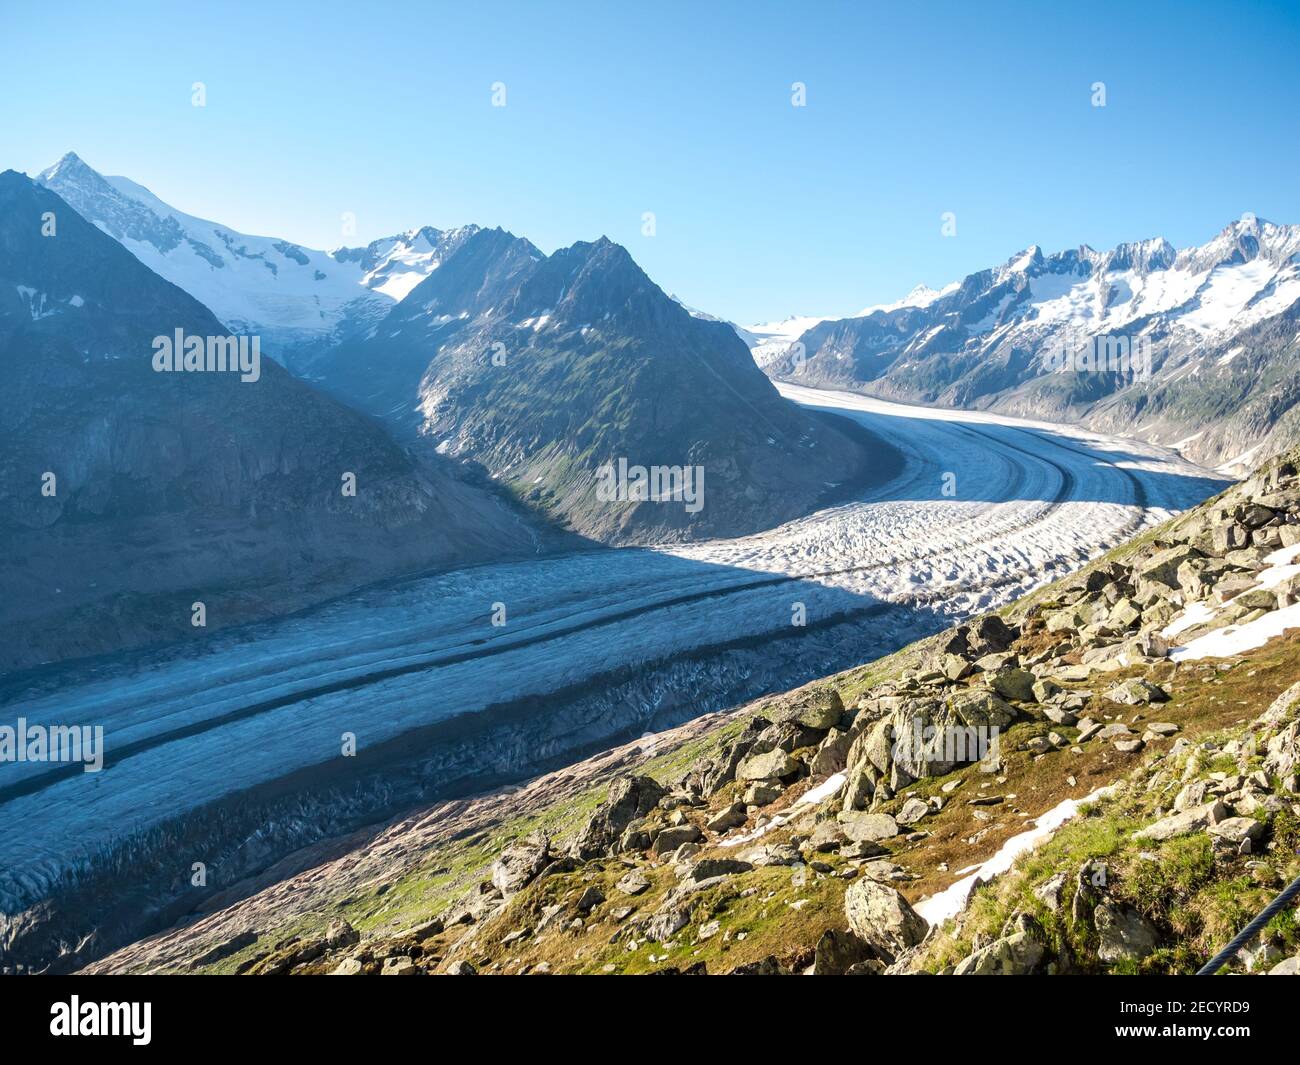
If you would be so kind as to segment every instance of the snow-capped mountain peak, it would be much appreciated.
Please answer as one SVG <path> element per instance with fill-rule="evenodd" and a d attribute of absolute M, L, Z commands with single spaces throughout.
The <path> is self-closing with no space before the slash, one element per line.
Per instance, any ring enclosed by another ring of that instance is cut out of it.
<path fill-rule="evenodd" d="M 812 385 L 855 388 L 888 398 L 961 407 L 972 405 L 1063 420 L 1084 419 L 1109 431 L 1133 432 L 1147 439 L 1181 439 L 1198 432 L 1195 458 L 1218 462 L 1273 426 L 1296 400 L 1294 368 L 1300 358 L 1300 226 L 1277 224 L 1247 213 L 1201 244 L 1179 250 L 1161 236 L 1138 240 L 1101 252 L 1087 245 L 1050 254 L 1033 244 L 996 267 L 974 273 L 936 295 L 928 291 L 854 317 L 817 321 L 797 337 L 792 329 L 753 350 L 757 362 L 772 374 Z M 1054 376 L 1064 352 L 1081 359 L 1084 371 L 1095 368 L 1097 350 L 1121 360 L 1110 372 Z M 1237 421 L 1221 430 L 1212 425 L 1229 414 Z"/>
<path fill-rule="evenodd" d="M 1021 252 L 1007 260 L 1000 272 L 1005 276 L 1010 274 L 1025 273 L 1042 264 L 1043 258 L 1041 248 L 1036 244 L 1031 244 Z"/>
<path fill-rule="evenodd" d="M 955 282 L 938 289 L 934 289 L 924 284 L 918 284 L 903 298 L 892 303 L 875 305 L 864 308 L 852 317 L 864 317 L 881 311 L 888 312 L 910 307 L 915 308 L 927 307 L 936 300 L 956 290 L 959 283 Z"/>
<path fill-rule="evenodd" d="M 415 228 L 398 235 L 374 241 L 363 248 L 339 247 L 329 253 L 339 263 L 357 263 L 363 272 L 360 282 L 365 287 L 399 302 L 481 227 L 469 225 L 444 231 L 428 226 Z"/>
<path fill-rule="evenodd" d="M 1190 270 L 1212 269 L 1217 266 L 1239 266 L 1259 259 L 1280 268 L 1294 261 L 1300 252 L 1300 225 L 1278 225 L 1247 213 L 1240 219 L 1228 225 L 1206 244 L 1184 250 L 1178 254 L 1177 267 Z"/>
<path fill-rule="evenodd" d="M 36 180 L 40 183 L 45 184 L 50 180 L 59 177 L 84 180 L 88 176 L 98 177 L 98 175 L 85 164 L 75 152 L 69 151 L 54 164 L 39 174 Z"/>
<path fill-rule="evenodd" d="M 293 361 L 308 351 L 318 350 L 377 321 L 478 229 L 472 225 L 446 231 L 424 226 L 356 248 L 340 248 L 328 253 L 274 237 L 251 235 L 178 210 L 129 178 L 101 175 L 71 151 L 35 179 L 67 201 L 80 214 L 121 243 L 143 263 L 208 306 L 229 329 L 261 335 L 264 350 Z"/>

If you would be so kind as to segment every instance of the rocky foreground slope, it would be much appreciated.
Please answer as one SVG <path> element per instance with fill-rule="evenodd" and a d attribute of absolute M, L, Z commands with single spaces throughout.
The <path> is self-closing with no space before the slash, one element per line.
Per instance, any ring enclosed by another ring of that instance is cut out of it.
<path fill-rule="evenodd" d="M 858 669 L 728 714 L 715 714 L 500 793 L 449 803 L 295 856 L 261 878 L 216 899 L 187 925 L 113 954 L 89 971 L 388 974 L 589 973 L 1182 973 L 1197 969 L 1300 871 L 1300 631 L 1300 516 L 1300 455 L 1292 452 L 1206 504 L 1021 601 Z M 1300 930 L 1293 910 L 1282 912 L 1233 964 L 1249 972 L 1297 973 Z"/>

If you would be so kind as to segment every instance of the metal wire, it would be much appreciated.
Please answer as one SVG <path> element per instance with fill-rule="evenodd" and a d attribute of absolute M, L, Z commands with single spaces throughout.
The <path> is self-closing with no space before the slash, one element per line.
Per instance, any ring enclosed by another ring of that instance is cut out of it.
<path fill-rule="evenodd" d="M 1293 899 L 1300 895 L 1300 877 L 1297 877 L 1275 898 L 1235 937 L 1203 967 L 1195 975 L 1213 975 L 1230 960 L 1278 913 Z"/>

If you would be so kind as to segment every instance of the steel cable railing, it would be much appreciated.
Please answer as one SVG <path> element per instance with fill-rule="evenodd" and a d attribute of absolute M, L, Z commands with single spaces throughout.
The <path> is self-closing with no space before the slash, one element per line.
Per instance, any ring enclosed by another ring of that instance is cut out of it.
<path fill-rule="evenodd" d="M 1297 877 L 1254 918 L 1250 923 L 1204 966 L 1195 975 L 1213 975 L 1230 960 L 1277 914 L 1300 894 L 1300 877 Z"/>

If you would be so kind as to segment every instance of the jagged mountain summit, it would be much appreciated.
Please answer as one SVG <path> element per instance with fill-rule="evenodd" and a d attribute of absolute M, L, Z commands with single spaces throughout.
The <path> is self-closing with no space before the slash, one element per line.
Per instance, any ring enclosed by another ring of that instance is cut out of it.
<path fill-rule="evenodd" d="M 310 249 L 281 239 L 248 235 L 174 209 L 128 178 L 101 175 L 71 152 L 35 178 L 71 204 L 79 213 L 121 243 L 147 267 L 197 298 L 232 331 L 261 335 L 265 349 L 290 364 L 309 359 L 312 352 L 380 319 L 478 228 L 469 226 L 444 231 L 425 226 L 360 247 L 343 247 L 331 252 Z"/>
<path fill-rule="evenodd" d="M 1244 216 L 1204 245 L 1178 250 L 1161 238 L 1124 244 L 1104 253 L 1085 246 L 1048 255 L 1033 245 L 997 267 L 978 272 L 939 291 L 918 290 L 898 304 L 869 309 L 855 318 L 815 321 L 802 331 L 771 329 L 750 346 L 771 375 L 805 383 L 858 390 L 889 399 L 1070 421 L 1181 448 L 1193 460 L 1239 468 L 1300 438 L 1300 421 L 1293 409 L 1300 396 L 1300 227 Z"/>
<path fill-rule="evenodd" d="M 365 337 L 343 344 L 317 361 L 312 374 L 332 393 L 396 424 L 432 438 L 449 454 L 478 462 L 519 494 L 578 532 L 609 542 L 642 542 L 740 534 L 798 516 L 849 480 L 888 473 L 895 454 L 881 443 L 862 447 L 840 430 L 784 400 L 757 368 L 730 325 L 690 312 L 651 281 L 624 248 L 604 238 L 544 255 L 527 240 L 498 229 L 477 231 Z M 638 498 L 631 491 L 602 499 L 599 478 L 620 465 L 703 471 L 702 497 L 694 509 L 689 499 Z"/>
<path fill-rule="evenodd" d="M 295 378 L 269 358 L 245 347 L 247 373 L 219 369 L 159 372 L 159 342 L 178 336 L 201 341 L 209 354 L 227 331 L 205 306 L 152 271 L 45 186 L 11 170 L 0 175 L 0 362 L 7 384 L 0 405 L 0 572 L 5 590 L 0 615 L 6 634 L 0 669 L 196 635 L 191 603 L 204 602 L 208 629 L 299 608 L 374 580 L 416 570 L 534 552 L 533 536 L 504 500 L 459 480 L 451 463 L 400 448 L 379 426 Z M 344 474 L 355 474 L 355 494 L 344 493 Z"/>
<path fill-rule="evenodd" d="M 683 306 L 657 288 L 624 251 L 607 241 L 576 245 L 548 257 L 521 237 L 471 226 L 445 231 L 425 227 L 362 247 L 325 253 L 273 238 L 253 237 L 178 211 L 128 179 L 102 176 L 71 153 L 37 177 L 149 267 L 209 307 L 231 331 L 260 335 L 266 350 L 351 405 L 437 440 L 443 451 L 481 463 L 522 497 L 578 531 L 612 542 L 638 542 L 744 533 L 799 515 L 877 462 L 897 461 L 883 444 L 873 456 L 820 419 L 782 400 L 746 357 L 730 326 Z M 635 497 L 636 487 L 613 486 L 613 500 L 595 498 L 597 471 L 621 460 L 633 471 L 706 469 L 708 502 L 690 511 Z"/>

